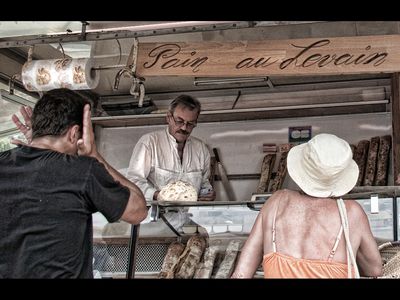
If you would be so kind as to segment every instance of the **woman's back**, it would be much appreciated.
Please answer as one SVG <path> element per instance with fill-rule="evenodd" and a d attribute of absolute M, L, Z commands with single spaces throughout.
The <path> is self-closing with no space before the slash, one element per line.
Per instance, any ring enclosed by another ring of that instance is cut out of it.
<path fill-rule="evenodd" d="M 263 265 L 265 277 L 308 278 L 347 278 L 347 269 L 345 247 L 342 237 L 343 229 L 335 200 L 331 199 L 314 198 L 302 195 L 293 191 L 283 190 L 270 200 L 276 203 L 270 203 L 276 207 L 269 210 L 267 219 L 269 224 L 264 224 L 265 228 L 271 227 L 271 231 L 265 230 L 264 247 Z"/>
<path fill-rule="evenodd" d="M 345 243 L 339 212 L 336 200 L 328 198 L 315 198 L 293 191 L 283 190 L 276 193 L 269 201 L 270 209 L 263 210 L 263 228 L 267 228 L 264 232 L 264 249 L 263 264 L 265 277 L 309 277 L 336 278 L 347 277 L 347 263 Z M 351 242 L 354 252 L 359 248 L 360 240 L 359 230 L 350 230 Z M 350 215 L 354 216 L 357 211 L 358 202 L 347 203 L 351 211 Z M 349 220 L 349 223 L 355 223 Z"/>
<path fill-rule="evenodd" d="M 299 258 L 321 260 L 327 260 L 338 236 L 341 226 L 340 216 L 336 200 L 328 198 L 316 198 L 300 194 L 299 192 L 287 190 L 283 190 L 276 193 L 268 201 L 268 205 L 263 213 L 264 233 L 264 253 L 273 252 L 272 243 L 272 229 L 274 216 L 276 210 L 276 242 L 277 252 Z M 349 220 L 350 238 L 354 253 L 358 249 L 360 242 L 359 231 L 352 226 L 354 217 L 356 215 L 358 202 L 350 203 L 346 200 L 346 206 Z M 344 238 L 340 238 L 336 251 L 333 257 L 333 261 L 346 263 L 346 251 Z"/>

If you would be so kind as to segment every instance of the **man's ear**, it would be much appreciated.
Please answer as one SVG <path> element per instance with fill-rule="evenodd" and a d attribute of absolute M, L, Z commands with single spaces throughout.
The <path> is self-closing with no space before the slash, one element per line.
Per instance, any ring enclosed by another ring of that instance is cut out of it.
<path fill-rule="evenodd" d="M 74 125 L 68 130 L 67 135 L 68 141 L 72 143 L 72 144 L 76 144 L 76 143 L 81 136 L 80 135 L 80 129 L 79 125 Z"/>
<path fill-rule="evenodd" d="M 168 124 L 170 124 L 172 115 L 170 111 L 168 111 L 166 115 L 166 120 Z"/>

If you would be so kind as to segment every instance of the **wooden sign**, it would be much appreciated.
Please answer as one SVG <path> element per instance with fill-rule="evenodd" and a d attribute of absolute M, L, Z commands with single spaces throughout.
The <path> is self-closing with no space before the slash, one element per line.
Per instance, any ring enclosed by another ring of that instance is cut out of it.
<path fill-rule="evenodd" d="M 250 76 L 285 75 L 332 75 L 370 73 L 390 73 L 400 71 L 400 36 L 395 35 L 365 36 L 329 38 L 315 38 L 303 39 L 227 42 L 175 43 L 139 43 L 137 66 L 137 74 L 142 77 L 155 76 L 235 77 Z"/>

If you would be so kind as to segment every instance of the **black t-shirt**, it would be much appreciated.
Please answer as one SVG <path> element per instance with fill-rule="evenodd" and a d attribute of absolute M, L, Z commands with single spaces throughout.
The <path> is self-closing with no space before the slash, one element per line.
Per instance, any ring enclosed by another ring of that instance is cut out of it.
<path fill-rule="evenodd" d="M 99 211 L 106 217 L 109 222 L 115 222 L 121 217 L 127 205 L 130 193 L 128 189 L 113 179 L 102 164 L 93 158 L 82 156 L 73 156 L 53 151 L 24 146 L 20 146 L 11 150 L 0 153 L 0 278 L 92 278 L 93 249 L 92 244 L 93 240 L 92 214 Z"/>

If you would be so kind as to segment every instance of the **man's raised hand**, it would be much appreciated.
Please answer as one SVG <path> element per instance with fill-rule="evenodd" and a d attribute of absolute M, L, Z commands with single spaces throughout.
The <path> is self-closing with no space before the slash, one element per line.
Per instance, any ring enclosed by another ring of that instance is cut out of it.
<path fill-rule="evenodd" d="M 30 144 L 32 140 L 32 125 L 31 121 L 32 113 L 32 108 L 28 106 L 23 106 L 20 108 L 20 112 L 24 119 L 24 124 L 22 123 L 16 114 L 12 114 L 12 120 L 17 127 L 20 132 L 23 133 L 27 141 L 27 143 L 24 142 L 20 140 L 12 138 L 10 142 L 11 143 L 17 145 L 23 145 Z"/>

